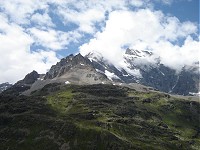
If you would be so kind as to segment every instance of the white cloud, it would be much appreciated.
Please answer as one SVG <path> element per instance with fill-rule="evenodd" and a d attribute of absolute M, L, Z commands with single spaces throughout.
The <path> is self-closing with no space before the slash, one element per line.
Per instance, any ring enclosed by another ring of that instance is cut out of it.
<path fill-rule="evenodd" d="M 49 49 L 58 50 L 63 48 L 63 45 L 65 45 L 65 40 L 62 41 L 62 39 L 67 39 L 67 35 L 64 33 L 55 31 L 50 29 L 46 31 L 44 30 L 40 30 L 36 28 L 32 28 L 28 30 L 30 31 L 30 33 L 34 38 L 37 44 L 47 48 Z"/>
<path fill-rule="evenodd" d="M 30 34 L 33 36 L 36 42 L 36 44 L 40 45 L 48 49 L 53 50 L 58 50 L 66 48 L 67 45 L 71 42 L 76 42 L 76 39 L 80 37 L 80 36 L 81 35 L 76 32 L 66 32 L 51 30 L 53 29 L 41 30 L 36 28 L 33 28 L 29 29 Z"/>
<path fill-rule="evenodd" d="M 38 25 L 42 28 L 51 27 L 55 27 L 55 26 L 52 21 L 50 15 L 49 17 L 48 13 L 40 14 L 41 13 L 36 13 L 32 15 L 31 20 L 31 21 L 37 25 Z"/>
<path fill-rule="evenodd" d="M 11 20 L 12 21 L 18 24 L 26 24 L 30 23 L 30 18 L 32 14 L 33 14 L 35 10 L 43 9 L 47 9 L 48 7 L 47 3 L 44 2 L 46 1 L 34 0 L 1 0 L 0 3 L 0 8 L 8 15 Z"/>
<path fill-rule="evenodd" d="M 115 10 L 125 10 L 129 9 L 130 6 L 139 7 L 146 5 L 147 5 L 147 3 L 143 1 L 137 0 L 123 0 L 125 1 L 119 0 L 108 0 L 110 1 L 105 0 L 97 1 L 86 0 L 84 1 L 72 0 L 70 1 L 66 1 L 66 3 L 62 3 L 62 5 L 58 5 L 57 12 L 60 16 L 64 18 L 63 21 L 66 24 L 70 23 L 74 23 L 78 25 L 78 29 L 79 31 L 87 33 L 92 34 L 96 33 L 96 29 L 95 25 L 105 21 L 106 17 L 106 13 L 109 13 Z"/>
<path fill-rule="evenodd" d="M 198 55 L 199 51 L 199 42 L 194 40 L 191 35 L 197 34 L 197 27 L 194 23 L 190 22 L 180 22 L 177 18 L 169 16 L 165 16 L 161 11 L 155 11 L 148 9 L 141 9 L 134 12 L 124 10 L 111 12 L 107 21 L 105 29 L 103 31 L 96 34 L 94 39 L 92 39 L 87 43 L 81 46 L 80 47 L 80 51 L 83 55 L 88 53 L 90 51 L 96 51 L 102 53 L 105 58 L 106 58 L 116 65 L 121 66 L 123 65 L 123 61 L 122 54 L 124 51 L 123 47 L 128 46 L 131 48 L 142 50 L 152 50 L 157 56 L 161 56 L 161 62 L 170 67 L 176 69 L 180 70 L 184 65 L 193 65 L 194 61 L 199 61 Z M 180 46 L 175 43 L 180 39 L 186 42 Z"/>
<path fill-rule="evenodd" d="M 169 5 L 175 0 L 125 0 L 85 0 L 83 1 L 75 0 L 0 0 L 0 54 L 1 56 L 0 63 L 5 65 L 0 65 L 0 82 L 10 81 L 14 82 L 21 78 L 34 69 L 44 73 L 48 68 L 58 60 L 56 54 L 59 50 L 66 49 L 72 43 L 79 43 L 79 40 L 89 34 L 95 37 L 85 44 L 80 47 L 81 52 L 85 53 L 91 50 L 95 50 L 101 52 L 113 62 L 123 65 L 122 59 L 122 55 L 124 51 L 123 46 L 129 46 L 130 48 L 145 49 L 154 49 L 154 53 L 162 55 L 162 61 L 172 67 L 176 64 L 176 68 L 186 63 L 191 64 L 193 60 L 197 60 L 197 48 L 199 43 L 192 38 L 192 34 L 198 34 L 196 25 L 190 22 L 180 22 L 176 17 L 166 16 L 161 11 L 153 11 L 153 3 L 156 2 Z M 43 46 L 43 50 L 39 49 L 33 52 L 29 49 L 35 45 L 39 47 Z M 182 46 L 175 45 L 173 44 L 180 40 L 186 40 Z M 168 61 L 169 57 L 175 55 L 182 58 L 181 61 L 177 61 L 176 57 Z M 61 29 L 57 24 L 63 24 Z M 75 24 L 75 26 L 71 27 L 71 24 Z M 132 10 L 129 8 L 135 8 Z"/>
<path fill-rule="evenodd" d="M 53 64 L 55 64 L 58 60 L 55 53 L 53 52 L 47 52 L 43 51 L 33 52 L 30 51 L 30 46 L 33 42 L 33 40 L 29 35 L 25 33 L 23 28 L 16 24 L 8 22 L 4 15 L 0 14 L 0 23 L 1 21 L 0 28 L 0 53 L 1 57 L 0 62 L 0 72 L 1 70 L 0 78 L 0 82 L 4 82 L 7 81 L 13 83 L 24 77 L 25 75 L 33 70 L 37 70 L 41 73 L 45 73 L 48 68 Z"/>
<path fill-rule="evenodd" d="M 144 5 L 144 1 L 138 0 L 131 0 L 130 3 L 131 4 L 134 6 L 135 6 L 139 7 Z"/>
<path fill-rule="evenodd" d="M 164 21 L 162 25 L 164 26 L 164 32 L 163 30 L 164 36 L 167 40 L 174 41 L 178 39 L 179 38 L 181 38 L 186 37 L 186 36 L 197 32 L 197 26 L 193 23 L 189 22 L 185 22 L 181 23 L 176 17 L 167 17 Z"/>
<path fill-rule="evenodd" d="M 100 10 L 92 9 L 87 10 L 83 12 L 76 11 L 64 9 L 59 9 L 59 14 L 63 16 L 64 18 L 64 23 L 66 24 L 71 22 L 76 24 L 80 27 L 79 28 L 78 30 L 86 33 L 94 33 L 96 28 L 95 27 L 95 23 L 104 20 L 104 15 Z"/>
<path fill-rule="evenodd" d="M 152 47 L 157 55 L 159 55 L 162 63 L 167 65 L 172 68 L 178 70 L 176 71 L 180 71 L 182 68 L 183 67 L 187 65 L 188 66 L 194 66 L 194 63 L 200 61 L 199 56 L 199 49 L 200 45 L 198 41 L 192 40 L 194 39 L 190 36 L 187 36 L 185 42 L 184 40 L 184 44 L 182 46 L 174 45 L 172 43 L 165 41 L 160 41 L 159 43 L 155 43 Z"/>

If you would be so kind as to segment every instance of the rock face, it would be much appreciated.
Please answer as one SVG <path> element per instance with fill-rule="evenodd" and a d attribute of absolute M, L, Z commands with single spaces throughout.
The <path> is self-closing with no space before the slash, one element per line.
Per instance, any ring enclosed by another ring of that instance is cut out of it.
<path fill-rule="evenodd" d="M 32 84 L 41 76 L 35 71 L 35 70 L 30 73 L 26 75 L 24 79 L 17 82 L 16 84 L 29 84 L 27 85 Z"/>
<path fill-rule="evenodd" d="M 93 65 L 88 58 L 83 57 L 81 54 L 75 55 L 77 56 L 69 55 L 68 57 L 64 58 L 59 62 L 55 65 L 51 67 L 51 68 L 46 74 L 44 78 L 44 80 L 47 80 L 52 79 L 58 82 L 69 83 L 74 83 L 78 84 L 85 83 L 91 84 L 98 83 L 107 82 L 109 81 L 104 74 L 100 73 L 96 71 Z"/>
<path fill-rule="evenodd" d="M 185 95 L 189 95 L 187 94 L 192 92 L 191 91 L 195 93 L 198 93 L 200 91 L 199 88 L 199 75 L 193 72 L 192 70 L 188 71 L 184 69 L 180 72 L 180 73 L 177 80 L 176 84 L 173 89 L 173 92 L 176 93 Z"/>
<path fill-rule="evenodd" d="M 44 75 L 43 74 L 39 74 L 35 71 L 32 71 L 32 72 L 26 75 L 25 78 L 19 81 L 12 86 L 8 89 L 4 91 L 4 93 L 17 96 L 18 95 L 31 88 L 31 87 L 37 80 L 42 79 Z"/>
<path fill-rule="evenodd" d="M 88 58 L 84 57 L 80 54 L 76 55 L 69 55 L 68 57 L 61 59 L 61 61 L 51 67 L 49 71 L 45 74 L 43 80 L 38 80 L 32 84 L 30 90 L 27 90 L 24 94 L 30 95 L 29 94 L 32 92 L 42 88 L 46 85 L 52 83 L 72 84 L 105 84 L 103 83 L 108 84 L 112 82 L 106 77 L 106 75 L 104 73 L 98 72 Z"/>
<path fill-rule="evenodd" d="M 95 52 L 87 54 L 86 57 L 90 60 L 94 67 L 107 76 L 110 80 L 122 82 L 129 84 L 130 83 L 137 83 L 152 87 L 159 90 L 164 92 L 177 94 L 184 95 L 188 95 L 190 92 L 197 93 L 199 92 L 199 79 L 198 64 L 193 66 L 189 69 L 185 67 L 179 72 L 164 65 L 160 63 L 159 57 L 155 57 L 152 52 L 146 51 L 142 51 L 131 49 L 127 49 L 124 55 L 124 63 L 123 67 L 118 68 L 113 64 L 112 64 L 107 60 L 100 54 Z"/>
<path fill-rule="evenodd" d="M 4 91 L 5 90 L 6 90 L 12 86 L 13 85 L 7 82 L 0 84 L 0 93 Z"/>
<path fill-rule="evenodd" d="M 102 55 L 98 53 L 90 53 L 85 56 L 86 57 L 89 59 L 96 70 L 105 74 L 110 80 L 120 82 L 131 83 L 135 83 L 137 79 L 136 76 L 130 74 L 124 69 L 123 68 L 119 69 L 112 64 L 108 62 L 108 61 L 104 59 Z"/>
<path fill-rule="evenodd" d="M 56 77 L 59 77 L 63 75 L 70 70 L 70 69 L 75 67 L 76 66 L 84 68 L 81 66 L 87 66 L 92 67 L 92 65 L 90 61 L 82 56 L 83 55 L 79 54 L 75 56 L 71 55 L 68 56 L 68 57 L 61 59 L 61 61 L 57 63 L 58 64 L 52 66 L 51 68 L 46 74 L 44 78 L 45 79 L 52 79 Z"/>
<path fill-rule="evenodd" d="M 51 67 L 49 71 L 43 76 L 43 78 L 38 80 L 41 76 L 35 70 L 26 76 L 23 80 L 19 81 L 13 86 L 21 88 L 25 86 L 32 89 L 28 92 L 32 92 L 41 88 L 48 84 L 52 83 L 75 84 L 119 84 L 123 83 L 126 84 L 135 83 L 144 85 L 160 91 L 182 95 L 189 95 L 189 93 L 199 93 L 199 74 L 197 70 L 196 66 L 194 66 L 189 69 L 185 67 L 178 73 L 174 70 L 160 63 L 159 57 L 154 57 L 154 54 L 152 52 L 127 49 L 123 57 L 124 58 L 122 67 L 117 66 L 111 63 L 107 60 L 99 53 L 94 52 L 90 53 L 83 57 L 81 54 L 75 55 L 70 55 Z"/>

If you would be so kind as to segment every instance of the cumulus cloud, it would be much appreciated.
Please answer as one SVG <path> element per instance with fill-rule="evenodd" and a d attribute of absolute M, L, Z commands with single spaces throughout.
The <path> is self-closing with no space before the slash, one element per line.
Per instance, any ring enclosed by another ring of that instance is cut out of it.
<path fill-rule="evenodd" d="M 30 34 L 32 35 L 35 40 L 37 45 L 40 45 L 48 49 L 53 50 L 58 50 L 66 48 L 66 47 L 69 43 L 73 41 L 75 42 L 78 37 L 80 37 L 80 34 L 76 32 L 68 32 L 56 31 L 51 29 L 45 30 L 41 30 L 36 28 L 32 28 L 30 29 L 29 30 Z"/>
<path fill-rule="evenodd" d="M 199 61 L 199 42 L 192 38 L 192 34 L 194 36 L 198 33 L 197 27 L 194 23 L 190 22 L 180 22 L 176 17 L 166 16 L 160 11 L 155 11 L 147 8 L 145 9 L 141 9 L 137 11 L 118 10 L 110 13 L 105 27 L 103 31 L 96 34 L 94 38 L 84 45 L 80 46 L 80 52 L 84 55 L 91 51 L 95 51 L 99 52 L 103 54 L 105 58 L 109 60 L 116 65 L 120 66 L 123 59 L 122 55 L 125 51 L 124 47 L 129 47 L 134 49 L 145 50 L 151 50 L 155 55 L 160 56 L 162 63 L 174 69 L 180 70 L 183 66 L 188 65 L 193 65 L 193 63 Z M 184 41 L 184 44 L 180 45 L 177 43 L 180 39 Z"/>
<path fill-rule="evenodd" d="M 13 83 L 22 78 L 33 69 L 41 73 L 45 73 L 48 68 L 59 60 L 57 56 L 62 49 L 67 50 L 70 44 L 76 44 L 77 48 L 83 42 L 82 39 L 87 41 L 91 38 L 89 42 L 80 46 L 80 52 L 83 54 L 93 50 L 97 51 L 101 53 L 112 62 L 123 66 L 122 57 L 124 51 L 124 47 L 128 47 L 143 50 L 153 50 L 156 54 L 161 56 L 163 62 L 171 67 L 178 68 L 186 63 L 189 64 L 197 60 L 197 56 L 199 42 L 195 40 L 193 35 L 197 36 L 197 26 L 191 22 L 180 22 L 176 17 L 170 16 L 166 16 L 160 11 L 155 11 L 153 6 L 154 2 L 168 5 L 173 4 L 174 0 L 111 0 L 103 0 L 99 1 L 93 0 L 86 0 L 82 1 L 76 0 L 0 0 L 0 54 L 1 56 L 0 63 L 5 65 L 0 65 L 0 82 L 4 82 L 8 81 Z M 184 42 L 181 46 L 177 44 L 180 40 Z M 169 61 L 169 56 L 177 56 Z M 178 57 L 182 57 L 180 61 L 177 60 Z"/>
<path fill-rule="evenodd" d="M 170 67 L 179 71 L 183 68 L 181 67 L 187 66 L 189 67 L 194 66 L 194 63 L 199 62 L 199 46 L 200 46 L 199 42 L 194 40 L 191 36 L 187 36 L 185 40 L 183 45 L 179 46 L 177 45 L 173 45 L 172 43 L 164 41 L 160 41 L 159 43 L 153 45 L 152 48 L 153 48 L 155 53 L 160 56 L 161 60 L 161 63 L 168 65 Z"/>
<path fill-rule="evenodd" d="M 58 14 L 64 18 L 63 20 L 64 24 L 73 23 L 77 25 L 78 25 L 78 29 L 79 31 L 91 34 L 95 33 L 96 28 L 95 25 L 100 22 L 105 20 L 105 13 L 106 11 L 110 11 L 112 6 L 115 6 L 116 6 L 116 3 L 119 3 L 119 1 L 115 1 L 117 2 L 113 5 L 112 1 L 108 1 L 107 6 L 105 6 L 105 1 L 96 3 L 96 1 L 81 1 L 74 0 L 72 4 L 71 2 L 70 5 L 59 5 L 57 10 Z M 118 5 L 121 6 L 125 6 L 123 5 Z"/>
<path fill-rule="evenodd" d="M 45 1 L 35 0 L 5 0 L 7 1 L 2 0 L 1 2 L 0 0 L 0 7 L 8 16 L 11 20 L 12 21 L 18 24 L 26 24 L 30 23 L 30 18 L 32 14 L 33 14 L 35 10 L 43 9 L 47 9 L 48 7 L 47 3 Z"/>
<path fill-rule="evenodd" d="M 101 10 L 91 9 L 88 10 L 83 12 L 74 11 L 70 11 L 66 12 L 67 11 L 62 9 L 58 12 L 64 17 L 65 23 L 72 22 L 78 25 L 79 26 L 79 30 L 83 32 L 90 33 L 94 33 L 95 31 L 95 23 L 104 20 L 104 14 L 102 14 Z"/>
<path fill-rule="evenodd" d="M 52 21 L 51 17 L 48 15 L 49 14 L 45 12 L 44 14 L 36 13 L 31 16 L 31 21 L 36 24 L 37 27 L 37 25 L 40 26 L 42 28 L 50 27 L 54 27 L 55 25 Z"/>
<path fill-rule="evenodd" d="M 1 70 L 0 78 L 0 82 L 3 82 L 8 81 L 12 83 L 16 82 L 17 80 L 22 79 L 24 75 L 33 70 L 37 70 L 41 73 L 47 72 L 45 71 L 53 64 L 58 61 L 58 60 L 55 53 L 53 52 L 41 51 L 35 52 L 31 52 L 30 50 L 30 46 L 33 42 L 33 40 L 29 35 L 25 33 L 23 28 L 16 24 L 10 24 L 6 18 L 5 17 L 5 16 L 0 14 L 0 46 L 1 44 L 0 53 L 1 57 L 0 62 L 0 72 Z"/>
<path fill-rule="evenodd" d="M 106 12 L 109 12 L 115 9 L 125 9 L 128 1 L 114 0 L 107 1 L 105 0 L 99 2 L 87 0 L 86 1 L 70 0 L 30 0 L 8 0 L 4 1 L 0 1 L 0 52 L 1 58 L 0 63 L 2 64 L 0 67 L 0 82 L 4 82 L 8 81 L 13 83 L 20 79 L 33 69 L 41 73 L 45 73 L 48 68 L 53 64 L 55 64 L 58 59 L 55 52 L 64 49 L 68 49 L 68 46 L 71 42 L 76 43 L 86 34 L 93 34 L 97 32 L 97 28 L 96 25 L 104 27 L 102 23 L 106 20 Z M 73 29 L 64 28 L 71 23 L 77 24 L 77 28 Z M 64 25 L 61 31 L 57 25 L 59 19 Z M 142 3 L 138 1 L 131 5 L 142 5 Z M 35 47 L 33 51 L 30 47 Z M 42 48 L 43 49 L 37 49 L 37 47 Z"/>
<path fill-rule="evenodd" d="M 48 1 L 32 0 L 26 0 L 28 1 L 20 0 L 9 0 L 7 1 L 0 1 L 0 53 L 1 57 L 0 62 L 1 66 L 0 67 L 0 82 L 9 82 L 14 83 L 19 80 L 23 78 L 26 74 L 34 70 L 38 71 L 40 73 L 46 73 L 47 69 L 48 69 L 59 60 L 55 51 L 63 49 L 67 49 L 67 46 L 71 41 L 76 42 L 80 35 L 78 32 L 74 31 L 67 32 L 61 31 L 54 29 L 55 25 L 52 21 L 51 17 L 48 12 L 49 12 L 49 8 Z M 30 48 L 33 46 L 43 47 L 40 49 L 34 49 L 34 51 Z"/>
<path fill-rule="evenodd" d="M 64 18 L 63 21 L 65 24 L 69 23 L 73 23 L 77 25 L 78 25 L 78 30 L 86 33 L 93 34 L 97 32 L 96 24 L 97 25 L 101 24 L 102 20 L 104 23 L 106 19 L 106 14 L 108 14 L 113 11 L 118 10 L 126 10 L 130 8 L 128 7 L 137 7 L 135 8 L 143 7 L 148 5 L 149 7 L 150 3 L 149 0 L 143 0 L 145 1 L 137 0 L 111 0 L 107 1 L 107 0 L 96 1 L 86 0 L 82 1 L 76 0 L 70 0 L 72 1 L 67 1 L 63 2 L 62 0 L 62 5 L 58 5 L 57 9 L 57 13 L 62 17 Z"/>

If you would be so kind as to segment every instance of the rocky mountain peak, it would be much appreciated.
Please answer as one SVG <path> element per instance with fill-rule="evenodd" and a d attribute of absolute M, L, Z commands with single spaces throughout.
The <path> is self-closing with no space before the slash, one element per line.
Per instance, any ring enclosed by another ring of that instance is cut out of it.
<path fill-rule="evenodd" d="M 83 63 L 85 65 L 91 65 L 90 61 L 88 61 L 90 60 L 84 57 L 79 53 L 78 55 L 74 56 L 74 58 L 72 60 L 72 65 L 80 65 L 80 63 L 83 67 Z"/>
<path fill-rule="evenodd" d="M 149 51 L 145 50 L 140 50 L 127 48 L 125 52 L 125 56 L 126 55 L 137 57 L 148 57 L 152 55 L 153 55 L 153 53 Z"/>
<path fill-rule="evenodd" d="M 60 62 L 59 61 L 56 65 L 62 66 L 66 66 L 64 65 L 71 63 L 73 65 L 77 65 L 79 63 L 83 63 L 87 64 L 88 62 L 88 60 L 79 53 L 80 54 L 75 55 L 75 56 L 72 54 L 70 54 L 70 55 L 66 57 L 61 59 Z"/>
<path fill-rule="evenodd" d="M 155 88 L 156 89 L 169 93 L 174 93 L 182 95 L 188 95 L 190 92 L 197 93 L 199 92 L 199 78 L 198 67 L 190 66 L 185 67 L 182 71 L 178 73 L 173 69 L 165 65 L 160 63 L 160 57 L 150 51 L 146 50 L 139 50 L 127 48 L 123 56 L 123 60 L 124 64 L 121 68 L 118 67 L 114 64 L 107 62 L 102 55 L 93 51 L 85 56 L 89 58 L 95 69 L 105 74 L 109 79 L 113 81 L 124 82 L 128 84 L 131 83 L 137 83 Z"/>
<path fill-rule="evenodd" d="M 33 71 L 25 76 L 24 79 L 21 80 L 16 83 L 6 90 L 4 92 L 11 95 L 16 95 L 14 96 L 18 95 L 27 90 L 30 89 L 30 88 L 39 78 L 43 76 L 42 74 L 38 74 L 34 69 Z"/>
<path fill-rule="evenodd" d="M 15 84 L 32 84 L 41 76 L 37 73 L 39 72 L 36 72 L 34 69 L 31 73 L 27 74 L 23 80 L 21 80 Z"/>
<path fill-rule="evenodd" d="M 158 59 L 151 57 L 152 53 L 150 51 L 146 51 L 131 49 L 127 49 L 123 57 L 123 61 L 124 63 L 122 67 L 117 66 L 117 65 L 107 61 L 100 53 L 93 51 L 85 56 L 85 57 L 80 54 L 74 55 L 70 55 L 65 58 L 61 59 L 57 64 L 52 66 L 48 72 L 42 77 L 35 71 L 33 71 L 27 75 L 26 75 L 24 79 L 16 83 L 13 87 L 17 87 L 22 92 L 30 88 L 29 93 L 40 88 L 41 88 L 50 83 L 78 84 L 103 84 L 110 83 L 108 84 L 124 83 L 129 84 L 136 83 L 152 87 L 161 91 L 169 93 L 174 93 L 183 95 L 187 95 L 192 92 L 193 93 L 199 93 L 199 73 L 194 73 L 196 72 L 193 68 L 184 67 L 180 73 L 177 73 L 176 70 L 170 68 L 164 65 L 159 63 L 159 57 Z"/>
<path fill-rule="evenodd" d="M 94 61 L 99 61 L 104 62 L 108 60 L 105 60 L 101 53 L 97 52 L 98 51 L 94 51 L 89 53 L 84 57 L 87 57 L 91 62 Z"/>
<path fill-rule="evenodd" d="M 125 54 L 132 55 L 133 55 L 140 56 L 138 55 L 142 52 L 141 51 L 133 49 L 131 49 L 127 48 Z"/>
<path fill-rule="evenodd" d="M 46 74 L 44 78 L 45 79 L 52 79 L 56 77 L 59 77 L 63 75 L 71 69 L 75 67 L 83 68 L 89 66 L 93 67 L 92 66 L 91 63 L 88 58 L 83 57 L 80 53 L 76 55 L 75 56 L 71 54 L 72 55 L 70 55 L 65 58 L 61 59 L 61 61 L 57 63 L 58 64 L 52 66 L 51 68 Z"/>

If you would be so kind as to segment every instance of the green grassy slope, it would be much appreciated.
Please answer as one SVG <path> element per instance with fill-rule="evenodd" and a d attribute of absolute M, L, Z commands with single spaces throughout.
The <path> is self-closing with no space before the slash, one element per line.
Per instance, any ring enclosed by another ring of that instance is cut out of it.
<path fill-rule="evenodd" d="M 31 97 L 21 96 L 12 96 L 5 93 L 0 96 L 0 149 L 19 150 L 45 150 L 54 149 L 52 150 L 79 149 L 83 150 L 94 149 L 111 149 L 115 150 L 142 149 L 158 149 L 162 150 L 167 149 L 178 149 L 182 150 L 187 149 L 199 149 L 200 145 L 200 128 L 199 121 L 200 105 L 198 102 L 178 99 L 166 94 L 151 92 L 139 92 L 128 88 L 109 85 L 90 85 L 84 86 L 70 85 L 62 86 L 58 84 L 46 85 L 42 90 L 33 92 Z"/>

